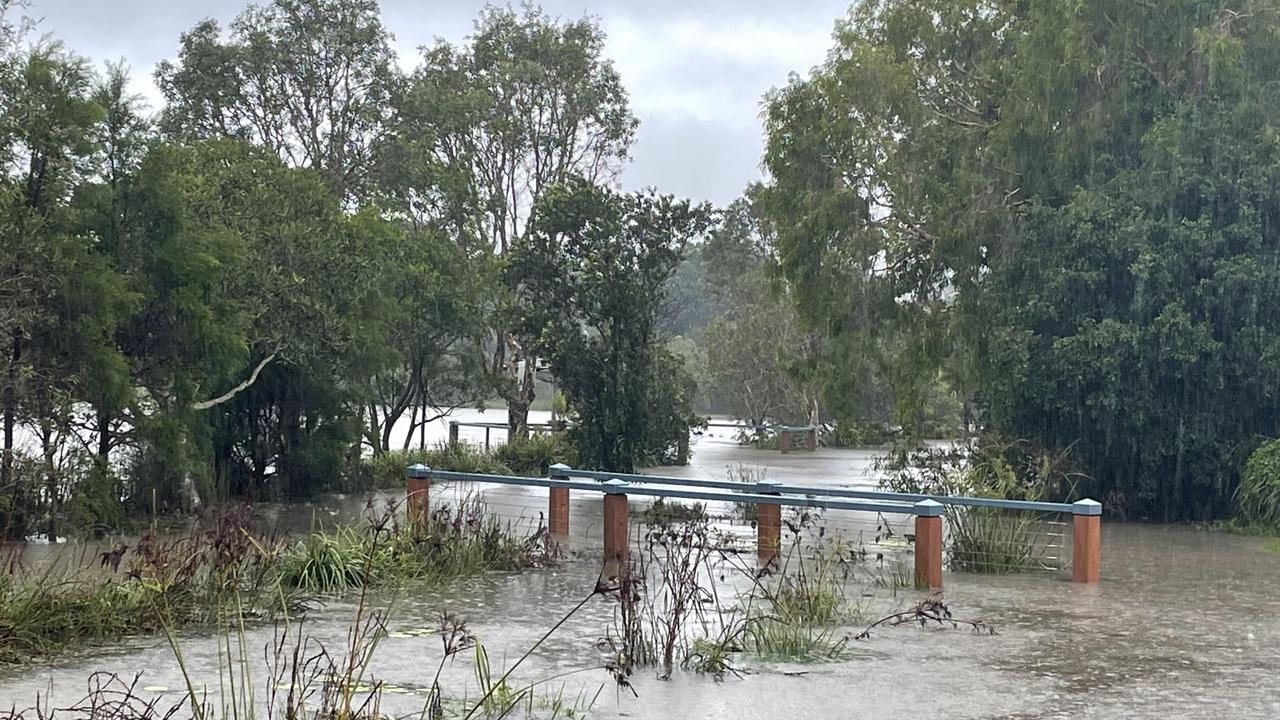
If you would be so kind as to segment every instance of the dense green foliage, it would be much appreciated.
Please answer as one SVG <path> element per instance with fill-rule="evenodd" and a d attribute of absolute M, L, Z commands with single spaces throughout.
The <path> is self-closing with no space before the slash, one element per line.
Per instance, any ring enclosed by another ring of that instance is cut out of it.
<path fill-rule="evenodd" d="M 839 22 L 828 61 L 768 95 L 765 112 L 767 182 L 718 213 L 653 193 L 622 195 L 613 189 L 638 125 L 594 20 L 558 21 L 537 10 L 484 9 L 466 42 L 425 47 L 412 71 L 401 70 L 375 0 L 273 0 L 249 7 L 225 26 L 209 19 L 188 30 L 155 76 L 165 104 L 149 116 L 120 67 L 103 70 L 52 41 L 29 41 L 10 0 L 0 0 L 0 534 L 58 533 L 62 523 L 113 528 L 141 510 L 187 508 L 203 497 L 295 497 L 355 483 L 383 454 L 409 450 L 444 413 L 502 397 L 515 444 L 476 465 L 530 473 L 571 452 L 581 464 L 624 471 L 674 455 L 700 406 L 756 422 L 826 423 L 830 441 L 979 432 L 1069 454 L 1082 472 L 1072 488 L 1135 518 L 1208 518 L 1238 507 L 1257 515 L 1256 484 L 1238 489 L 1244 461 L 1260 439 L 1280 435 L 1280 317 L 1266 311 L 1280 292 L 1280 149 L 1273 124 L 1280 102 L 1268 88 L 1280 65 L 1280 11 L 1261 0 L 1180 0 L 1162 4 L 1004 0 L 866 0 Z M 569 447 L 519 443 L 547 369 L 564 391 Z"/>
<path fill-rule="evenodd" d="M 1235 496 L 1239 519 L 1246 523 L 1267 526 L 1274 528 L 1280 527 L 1280 440 L 1271 440 L 1259 446 L 1249 457 L 1243 471 L 1240 484 L 1236 491 Z"/>
<path fill-rule="evenodd" d="M 535 207 L 530 231 L 513 249 L 505 277 L 520 300 L 522 333 L 550 363 L 575 415 L 569 431 L 581 461 L 596 468 L 625 472 L 673 454 L 694 421 L 692 406 L 694 392 L 677 361 L 661 341 L 657 323 L 665 284 L 673 274 L 689 240 L 702 234 L 711 223 L 710 208 L 647 193 L 623 195 L 574 179 L 546 194 Z"/>
<path fill-rule="evenodd" d="M 414 72 L 400 72 L 374 0 L 276 0 L 249 7 L 226 26 L 206 20 L 182 35 L 177 55 L 156 68 L 165 105 L 150 117 L 119 67 L 98 75 L 87 60 L 50 41 L 26 47 L 22 25 L 10 12 L 0 15 L 0 184 L 0 536 L 59 531 L 68 518 L 81 526 L 116 527 L 140 511 L 188 508 L 200 499 L 302 497 L 326 488 L 350 487 L 364 457 L 410 447 L 441 414 L 500 395 L 508 401 L 517 439 L 534 392 L 536 358 L 514 332 L 515 299 L 500 280 L 506 252 L 525 235 L 529 211 L 547 188 L 571 174 L 611 183 L 636 128 L 618 74 L 603 56 L 603 34 L 590 19 L 561 22 L 534 10 L 486 9 L 464 47 L 441 42 L 425 50 Z M 503 450 L 521 470 L 538 471 L 566 449 L 535 440 Z M 658 406 L 687 387 L 647 389 Z"/>
<path fill-rule="evenodd" d="M 837 32 L 838 49 L 810 78 L 793 80 L 769 104 L 767 165 L 775 180 L 764 201 L 779 234 L 780 260 L 806 318 L 825 334 L 851 374 L 870 362 L 891 386 L 900 423 L 917 413 L 928 381 L 940 372 L 965 402 L 977 405 L 983 427 L 1071 450 L 1090 475 L 1082 490 L 1133 516 L 1172 519 L 1224 513 L 1253 437 L 1277 431 L 1277 316 L 1265 310 L 1277 300 L 1278 149 L 1272 120 L 1280 106 L 1268 88 L 1280 62 L 1277 10 L 1268 3 L 1195 0 L 1161 3 L 882 0 L 857 5 Z"/>

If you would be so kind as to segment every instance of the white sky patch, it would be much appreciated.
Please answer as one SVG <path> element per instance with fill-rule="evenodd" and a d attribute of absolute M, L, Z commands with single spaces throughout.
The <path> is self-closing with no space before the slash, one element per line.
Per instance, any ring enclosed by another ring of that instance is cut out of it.
<path fill-rule="evenodd" d="M 626 16 L 604 19 L 608 50 L 631 93 L 634 110 L 640 118 L 653 114 L 682 114 L 697 120 L 757 126 L 760 100 L 771 87 L 784 84 L 790 70 L 805 72 L 823 59 L 830 42 L 830 27 L 788 27 L 754 18 L 723 19 L 696 17 L 670 18 L 653 23 Z"/>

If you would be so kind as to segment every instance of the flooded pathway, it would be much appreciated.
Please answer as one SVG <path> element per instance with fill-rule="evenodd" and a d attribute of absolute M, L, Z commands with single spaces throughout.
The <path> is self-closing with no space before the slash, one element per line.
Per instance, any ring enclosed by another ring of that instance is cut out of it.
<path fill-rule="evenodd" d="M 1072 585 L 1061 572 L 996 576 L 947 573 L 946 598 L 957 617 L 981 619 L 997 627 L 997 636 L 913 626 L 880 629 L 869 640 L 849 642 L 845 658 L 831 663 L 783 664 L 740 658 L 740 676 L 728 675 L 722 682 L 686 671 L 665 682 L 643 668 L 631 679 L 637 696 L 617 686 L 603 667 L 609 653 L 600 645 L 614 623 L 614 601 L 594 597 L 522 665 L 515 678 L 540 685 L 535 708 L 589 710 L 589 717 L 653 719 L 902 718 L 1280 718 L 1280 556 L 1266 551 L 1264 541 L 1185 528 L 1103 523 L 1102 582 L 1095 586 Z M 391 607 L 390 636 L 381 641 L 371 675 L 389 684 L 381 712 L 394 717 L 420 713 L 442 652 L 433 630 L 442 610 L 466 617 L 499 675 L 594 587 L 598 571 L 600 498 L 575 497 L 571 516 L 574 557 L 559 566 L 516 574 L 498 574 L 376 597 L 374 604 Z M 146 638 L 45 667 L 0 673 L 0 707 L 30 705 L 37 694 L 47 693 L 58 707 L 83 695 L 89 674 L 96 670 L 143 674 L 142 685 L 173 699 L 184 681 L 163 638 Z M 684 475 L 720 479 L 737 464 L 763 469 L 770 479 L 811 484 L 874 484 L 873 451 L 824 451 L 786 455 L 737 447 L 721 438 L 705 437 L 695 445 L 694 465 L 678 470 Z M 333 648 L 343 647 L 356 605 L 346 598 L 314 610 L 305 619 L 305 633 Z M 304 528 L 317 517 L 333 522 L 358 517 L 365 498 L 347 497 L 273 513 L 280 523 Z M 502 488 L 484 493 L 488 504 L 515 522 L 535 523 L 546 498 L 534 488 Z M 180 639 L 187 666 L 196 680 L 217 688 L 218 643 L 207 634 L 191 633 Z M 469 652 L 446 663 L 440 682 L 448 696 L 476 698 L 480 694 Z M 874 596 L 860 599 L 869 615 L 910 606 L 919 596 L 915 591 L 867 590 Z M 273 629 L 259 626 L 247 633 L 256 677 L 267 678 L 263 649 L 273 641 Z M 853 635 L 861 624 L 838 630 Z"/>

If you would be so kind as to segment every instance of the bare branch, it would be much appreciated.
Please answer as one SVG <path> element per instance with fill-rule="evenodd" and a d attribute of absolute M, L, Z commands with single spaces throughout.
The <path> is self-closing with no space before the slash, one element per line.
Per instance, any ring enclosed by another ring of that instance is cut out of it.
<path fill-rule="evenodd" d="M 206 410 L 229 400 L 241 392 L 252 386 L 256 381 L 264 367 L 275 359 L 277 353 L 273 352 L 258 363 L 247 380 L 235 386 L 222 395 L 212 399 L 195 403 L 191 406 L 196 410 Z"/>

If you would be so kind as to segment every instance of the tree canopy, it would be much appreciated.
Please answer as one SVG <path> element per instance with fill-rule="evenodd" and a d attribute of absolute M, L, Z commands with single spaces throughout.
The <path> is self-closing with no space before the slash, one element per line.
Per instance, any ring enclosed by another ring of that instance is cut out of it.
<path fill-rule="evenodd" d="M 767 113 L 768 214 L 779 229 L 780 263 L 798 294 L 800 313 L 831 337 L 833 351 L 874 359 L 895 391 L 900 419 L 914 410 L 924 380 L 941 369 L 964 398 L 978 403 L 984 427 L 1070 451 L 1091 477 L 1085 490 L 1136 516 L 1169 519 L 1210 516 L 1226 509 L 1241 461 L 1259 437 L 1277 434 L 1276 320 L 1263 311 L 1277 284 L 1275 96 L 1267 89 L 1279 59 L 1275 9 L 1266 3 L 1189 0 L 1159 3 L 884 0 L 859 4 L 839 27 L 832 57 L 809 78 L 796 78 L 772 98 Z"/>

